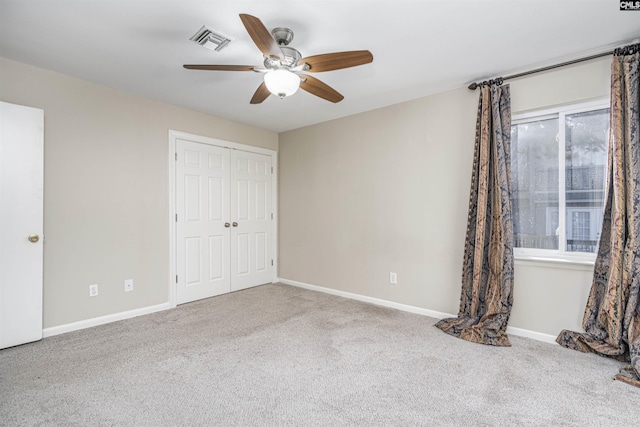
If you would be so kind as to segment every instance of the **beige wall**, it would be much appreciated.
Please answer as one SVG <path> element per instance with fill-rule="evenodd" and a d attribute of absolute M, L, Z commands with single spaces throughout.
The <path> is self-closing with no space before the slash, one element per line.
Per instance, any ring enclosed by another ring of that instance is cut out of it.
<path fill-rule="evenodd" d="M 279 156 L 280 206 L 279 275 L 283 278 L 447 313 L 458 313 L 461 267 L 466 224 L 478 93 L 462 88 L 456 90 L 345 118 L 280 134 Z M 565 328 L 579 328 L 590 284 L 591 268 L 518 262 L 516 266 L 515 299 L 510 326 L 553 335 Z M 513 113 L 607 96 L 609 84 L 609 57 L 510 82 Z M 390 271 L 398 272 L 398 285 L 389 285 Z"/>
<path fill-rule="evenodd" d="M 44 328 L 165 303 L 169 297 L 169 254 L 168 133 L 170 129 L 277 150 L 278 134 L 136 96 L 74 78 L 0 58 L 0 100 L 43 109 L 45 113 Z M 100 296 L 92 298 L 88 297 L 88 284 L 99 283 Z M 128 278 L 134 279 L 134 292 L 123 293 L 123 281 Z"/>
<path fill-rule="evenodd" d="M 464 88 L 282 134 L 281 135 L 113 90 L 81 80 L 0 58 L 0 100 L 41 108 L 45 110 L 45 204 L 44 327 L 51 327 L 163 303 L 168 300 L 169 248 L 168 223 L 168 129 L 172 129 L 272 149 L 279 149 L 280 277 L 443 312 L 457 313 L 474 135 L 477 94 Z M 515 302 L 510 325 L 553 335 L 563 328 L 578 329 L 590 284 L 591 269 L 582 267 L 563 268 L 542 264 L 517 262 Z M 511 82 L 513 113 L 598 97 L 608 94 L 609 58 Z M 123 293 L 123 279 L 134 278 L 135 292 Z M 88 298 L 88 284 L 99 283 L 100 296 Z M 398 272 L 399 285 L 388 285 L 388 272 Z"/>

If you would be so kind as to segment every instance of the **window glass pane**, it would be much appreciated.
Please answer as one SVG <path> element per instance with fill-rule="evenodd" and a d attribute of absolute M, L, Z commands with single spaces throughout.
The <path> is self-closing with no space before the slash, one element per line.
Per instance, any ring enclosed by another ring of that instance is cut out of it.
<path fill-rule="evenodd" d="M 565 188 L 566 210 L 566 246 L 568 252 L 596 252 L 602 225 L 604 198 L 604 192 L 607 163 L 607 149 L 609 118 L 609 108 L 592 111 L 566 115 L 565 120 Z"/>
<path fill-rule="evenodd" d="M 551 118 L 543 120 L 528 122 L 512 126 L 512 193 L 511 198 L 513 215 L 515 242 L 515 247 L 543 249 L 558 249 L 558 237 L 557 233 L 559 222 L 558 218 L 559 182 L 558 170 L 559 166 L 558 157 L 559 153 L 558 144 L 558 118 Z"/>

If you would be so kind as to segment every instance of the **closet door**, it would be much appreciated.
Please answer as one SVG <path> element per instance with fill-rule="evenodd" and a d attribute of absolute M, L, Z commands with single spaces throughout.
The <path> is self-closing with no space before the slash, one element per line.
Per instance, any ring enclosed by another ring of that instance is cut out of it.
<path fill-rule="evenodd" d="M 271 282 L 273 274 L 272 247 L 272 225 L 273 217 L 271 203 L 272 181 L 271 156 L 264 155 L 182 139 L 176 139 L 176 268 L 177 272 L 176 297 L 177 305 Z"/>
<path fill-rule="evenodd" d="M 177 293 L 177 303 L 180 304 L 230 292 L 230 267 L 229 252 L 230 240 L 229 169 L 229 149 L 178 139 L 176 145 L 177 156 L 176 175 L 176 217 Z"/>
<path fill-rule="evenodd" d="M 233 150 L 231 156 L 231 216 L 232 220 L 231 239 L 231 289 L 235 291 L 271 282 L 272 276 L 271 232 L 272 226 L 271 189 L 272 181 L 271 157 L 264 155 L 237 150 Z"/>

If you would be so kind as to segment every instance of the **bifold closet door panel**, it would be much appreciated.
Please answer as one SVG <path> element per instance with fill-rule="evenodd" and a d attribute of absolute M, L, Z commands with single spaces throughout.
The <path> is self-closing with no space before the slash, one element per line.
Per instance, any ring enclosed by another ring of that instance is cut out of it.
<path fill-rule="evenodd" d="M 272 278 L 272 223 L 273 219 L 271 202 L 272 180 L 271 157 L 264 155 L 237 150 L 233 150 L 231 154 L 231 217 L 233 221 L 231 232 L 231 290 L 238 290 L 271 282 Z"/>
<path fill-rule="evenodd" d="M 184 303 L 230 292 L 230 266 L 229 251 L 230 243 L 229 162 L 230 156 L 229 149 L 185 140 L 177 140 L 176 194 L 177 274 L 177 304 Z"/>

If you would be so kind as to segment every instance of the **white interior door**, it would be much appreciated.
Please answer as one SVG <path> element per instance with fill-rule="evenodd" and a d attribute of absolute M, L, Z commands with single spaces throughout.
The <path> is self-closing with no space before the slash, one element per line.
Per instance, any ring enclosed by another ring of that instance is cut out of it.
<path fill-rule="evenodd" d="M 43 110 L 0 102 L 0 349 L 42 339 L 43 257 L 43 166 L 44 114 Z"/>
<path fill-rule="evenodd" d="M 230 292 L 229 256 L 230 218 L 229 193 L 229 149 L 178 139 L 176 145 L 176 198 L 177 276 L 177 303 L 179 304 Z"/>
<path fill-rule="evenodd" d="M 231 156 L 231 217 L 233 221 L 231 233 L 231 290 L 238 290 L 267 283 L 272 280 L 271 232 L 272 228 L 271 187 L 272 180 L 271 157 L 264 155 L 237 150 L 233 150 Z"/>

